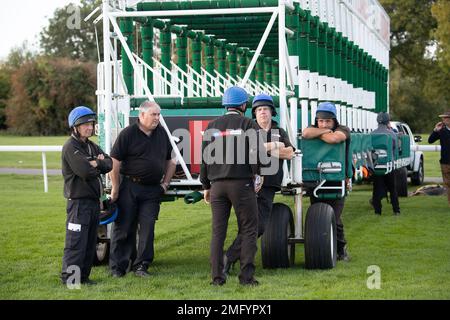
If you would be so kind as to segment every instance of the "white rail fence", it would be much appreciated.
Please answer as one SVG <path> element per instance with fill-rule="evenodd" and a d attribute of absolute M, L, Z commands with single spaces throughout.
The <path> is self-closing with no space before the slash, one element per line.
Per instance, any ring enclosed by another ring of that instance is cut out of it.
<path fill-rule="evenodd" d="M 42 171 L 44 179 L 44 192 L 47 193 L 48 191 L 48 178 L 47 169 L 46 152 L 62 152 L 62 146 L 0 146 L 0 152 L 41 152 L 42 156 Z M 439 145 L 415 145 L 417 146 L 412 146 L 412 150 L 417 151 L 440 152 L 441 148 Z"/>
<path fill-rule="evenodd" d="M 0 152 L 41 152 L 42 154 L 42 169 L 44 180 L 44 192 L 47 193 L 48 191 L 48 178 L 47 169 L 46 152 L 61 152 L 62 150 L 62 146 L 0 146 Z"/>

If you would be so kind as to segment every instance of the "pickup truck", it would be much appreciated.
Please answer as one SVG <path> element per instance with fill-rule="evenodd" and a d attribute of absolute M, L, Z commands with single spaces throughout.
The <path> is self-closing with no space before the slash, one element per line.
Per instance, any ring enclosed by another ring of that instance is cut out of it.
<path fill-rule="evenodd" d="M 422 151 L 416 151 L 416 147 L 418 143 L 422 141 L 422 136 L 414 136 L 409 126 L 405 123 L 396 121 L 392 121 L 391 124 L 392 128 L 396 130 L 400 133 L 407 134 L 410 138 L 411 143 L 411 147 L 410 164 L 406 167 L 407 173 L 407 177 L 410 177 L 412 185 L 422 185 L 424 181 L 424 157 Z"/>

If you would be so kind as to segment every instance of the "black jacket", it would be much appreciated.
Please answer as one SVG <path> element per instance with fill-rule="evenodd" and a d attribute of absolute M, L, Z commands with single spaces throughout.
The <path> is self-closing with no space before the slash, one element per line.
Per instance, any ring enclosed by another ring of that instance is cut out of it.
<path fill-rule="evenodd" d="M 266 132 L 267 136 L 267 142 L 271 142 L 278 141 L 284 143 L 285 147 L 291 147 L 294 149 L 290 141 L 287 133 L 284 129 L 280 128 L 276 121 L 272 121 L 272 127 L 270 131 Z M 272 187 L 280 190 L 284 174 L 283 167 L 284 161 L 278 158 L 272 157 L 271 161 L 278 161 L 278 169 L 276 174 L 272 175 L 265 175 L 264 180 L 263 187 Z"/>
<path fill-rule="evenodd" d="M 448 129 L 444 126 L 444 128 L 437 132 L 433 131 L 429 137 L 428 142 L 431 144 L 438 140 L 440 140 L 441 148 L 441 156 L 440 163 L 443 164 L 450 164 L 450 130 Z"/>
<path fill-rule="evenodd" d="M 102 151 L 100 147 L 91 141 L 84 142 L 72 136 L 64 145 L 62 151 L 62 172 L 64 180 L 64 197 L 68 199 L 77 199 L 84 198 L 99 199 L 102 194 L 103 188 L 100 174 L 108 173 L 112 168 L 112 159 Z M 98 166 L 95 168 L 90 165 L 89 160 L 95 160 Z M 104 154 L 105 160 L 96 159 L 99 154 Z"/>
<path fill-rule="evenodd" d="M 204 189 L 210 189 L 211 182 L 221 180 L 253 178 L 255 174 L 260 174 L 260 158 L 259 152 L 263 140 L 260 136 L 260 127 L 252 120 L 234 112 L 231 112 L 210 122 L 203 136 L 202 151 L 202 162 L 200 176 L 200 180 Z M 251 135 L 257 139 L 247 139 Z M 227 152 L 234 149 L 233 154 Z"/>

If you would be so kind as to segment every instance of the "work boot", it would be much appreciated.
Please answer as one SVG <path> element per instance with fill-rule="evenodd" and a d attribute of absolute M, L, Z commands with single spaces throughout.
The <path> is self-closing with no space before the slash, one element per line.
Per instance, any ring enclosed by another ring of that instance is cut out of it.
<path fill-rule="evenodd" d="M 240 284 L 244 286 L 258 286 L 259 284 L 259 283 L 256 279 L 252 277 L 251 279 L 245 280 L 240 280 Z"/>
<path fill-rule="evenodd" d="M 119 278 L 124 277 L 125 273 L 125 272 L 118 270 L 115 269 L 111 271 L 111 276 L 115 278 Z"/>
<path fill-rule="evenodd" d="M 210 281 L 210 285 L 217 286 L 223 286 L 226 282 L 226 280 L 221 278 L 215 278 L 211 283 Z"/>
<path fill-rule="evenodd" d="M 149 277 L 150 275 L 148 271 L 147 270 L 148 267 L 142 264 L 140 264 L 135 268 L 134 273 L 136 276 L 143 277 Z"/>

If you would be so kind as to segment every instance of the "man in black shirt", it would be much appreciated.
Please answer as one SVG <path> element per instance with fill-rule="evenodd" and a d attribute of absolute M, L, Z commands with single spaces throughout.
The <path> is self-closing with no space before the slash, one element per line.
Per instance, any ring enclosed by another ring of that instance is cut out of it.
<path fill-rule="evenodd" d="M 318 138 L 329 144 L 336 144 L 344 142 L 346 143 L 346 155 L 347 157 L 351 138 L 349 128 L 338 123 L 336 114 L 336 108 L 334 104 L 330 102 L 324 102 L 318 105 L 316 115 L 315 124 L 303 130 L 302 135 L 304 139 L 313 139 Z M 327 203 L 333 208 L 336 219 L 337 243 L 337 260 L 349 261 L 350 257 L 348 254 L 346 246 L 347 242 L 344 235 L 344 227 L 341 218 L 346 198 L 334 200 L 320 200 L 312 196 L 310 198 L 311 204 L 319 202 Z M 344 163 L 348 163 L 347 158 Z"/>
<path fill-rule="evenodd" d="M 68 283 L 72 285 L 80 283 L 95 284 L 89 277 L 95 255 L 97 238 L 98 218 L 100 211 L 100 198 L 103 193 L 103 186 L 100 174 L 105 174 L 112 169 L 112 159 L 102 151 L 99 146 L 89 140 L 93 133 L 96 114 L 89 108 L 81 106 L 72 110 L 68 118 L 69 126 L 73 132 L 63 147 L 62 154 L 62 172 L 64 179 L 64 196 L 67 200 L 67 209 L 66 236 L 62 268 L 61 280 L 64 284 Z M 78 269 L 80 278 L 76 279 Z"/>
<path fill-rule="evenodd" d="M 125 275 L 131 257 L 136 245 L 136 233 L 139 224 L 139 239 L 136 258 L 130 265 L 136 276 L 147 277 L 149 274 L 147 270 L 154 257 L 154 227 L 159 213 L 161 196 L 166 192 L 176 168 L 176 161 L 172 157 L 172 147 L 168 136 L 164 128 L 159 123 L 161 108 L 154 102 L 145 101 L 139 108 L 139 118 L 138 122 L 122 130 L 114 144 L 111 154 L 113 161 L 113 169 L 111 173 L 112 191 L 111 190 L 112 202 L 117 200 L 119 215 L 114 224 L 111 241 L 110 264 L 111 274 L 116 277 L 121 277 Z"/>
<path fill-rule="evenodd" d="M 241 285 L 258 285 L 258 281 L 254 278 L 255 266 L 254 261 L 257 248 L 256 244 L 257 236 L 257 207 L 254 177 L 260 173 L 258 154 L 258 140 L 259 128 L 256 123 L 244 116 L 248 100 L 248 93 L 240 87 L 230 87 L 225 92 L 221 104 L 228 110 L 224 116 L 210 122 L 203 136 L 202 153 L 202 161 L 200 179 L 203 186 L 205 202 L 211 203 L 212 213 L 212 228 L 211 251 L 212 285 L 223 285 L 226 281 L 226 276 L 223 271 L 223 247 L 226 236 L 231 206 L 236 212 L 239 231 L 242 239 L 240 255 L 241 269 L 239 277 Z M 250 139 L 253 134 L 254 139 Z"/>
<path fill-rule="evenodd" d="M 265 146 L 268 152 L 272 157 L 271 161 L 277 161 L 277 167 L 276 173 L 269 175 L 264 175 L 264 180 L 262 188 L 257 194 L 258 214 L 258 237 L 262 236 L 271 214 L 275 193 L 280 190 L 283 177 L 283 163 L 285 159 L 291 160 L 294 154 L 294 149 L 285 130 L 279 128 L 277 123 L 271 119 L 277 115 L 272 97 L 266 94 L 262 93 L 254 97 L 252 105 L 252 114 L 258 125 L 267 136 Z M 224 272 L 228 273 L 233 264 L 239 259 L 240 255 L 242 238 L 239 233 L 236 238 L 225 254 L 224 259 Z"/>
<path fill-rule="evenodd" d="M 444 183 L 447 189 L 448 201 L 450 207 L 450 111 L 448 111 L 438 117 L 442 118 L 441 122 L 437 123 L 433 131 L 429 137 L 428 142 L 431 144 L 440 139 L 441 149 L 441 157 L 440 161 L 442 174 Z"/>

